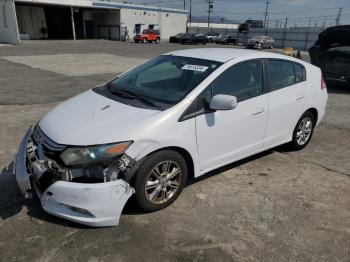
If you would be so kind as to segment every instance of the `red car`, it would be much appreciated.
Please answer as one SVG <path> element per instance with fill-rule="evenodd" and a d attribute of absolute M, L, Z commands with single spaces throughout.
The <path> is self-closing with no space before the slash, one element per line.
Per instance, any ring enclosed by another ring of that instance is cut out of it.
<path fill-rule="evenodd" d="M 143 30 L 142 34 L 138 34 L 134 36 L 134 40 L 137 44 L 138 42 L 147 43 L 147 42 L 149 43 L 153 42 L 158 43 L 160 42 L 160 35 L 159 30 L 150 29 L 146 29 L 144 30 Z"/>

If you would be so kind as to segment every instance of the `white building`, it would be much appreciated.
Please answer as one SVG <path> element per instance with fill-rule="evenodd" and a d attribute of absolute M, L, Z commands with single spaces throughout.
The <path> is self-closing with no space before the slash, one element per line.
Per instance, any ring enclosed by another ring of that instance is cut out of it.
<path fill-rule="evenodd" d="M 0 0 L 0 10 L 4 15 L 2 18 L 0 14 L 0 42 L 17 43 L 22 39 L 102 39 L 121 40 L 126 34 L 130 39 L 136 34 L 147 28 L 154 29 L 159 29 L 162 39 L 165 39 L 172 35 L 186 31 L 187 15 L 187 10 L 150 6 L 108 1 L 92 0 Z"/>

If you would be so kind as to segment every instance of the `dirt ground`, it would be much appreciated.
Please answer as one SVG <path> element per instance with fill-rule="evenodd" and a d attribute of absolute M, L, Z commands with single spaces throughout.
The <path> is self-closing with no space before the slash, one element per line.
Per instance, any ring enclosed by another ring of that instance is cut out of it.
<path fill-rule="evenodd" d="M 21 138 L 29 125 L 35 123 L 57 103 L 107 80 L 139 62 L 170 50 L 193 47 L 167 43 L 155 44 L 133 44 L 97 40 L 93 41 L 26 41 L 17 46 L 0 45 L 0 231 L 0 261 L 306 261 L 350 261 L 350 88 L 329 86 L 328 111 L 323 122 L 316 130 L 308 147 L 299 152 L 289 152 L 283 146 L 208 173 L 199 179 L 191 180 L 177 201 L 170 207 L 154 213 L 145 214 L 139 211 L 132 202 L 127 204 L 118 227 L 97 229 L 86 227 L 51 216 L 42 211 L 40 205 L 34 201 L 23 199 L 17 187 L 12 171 L 12 162 Z M 307 60 L 307 55 L 303 52 L 303 58 Z"/>

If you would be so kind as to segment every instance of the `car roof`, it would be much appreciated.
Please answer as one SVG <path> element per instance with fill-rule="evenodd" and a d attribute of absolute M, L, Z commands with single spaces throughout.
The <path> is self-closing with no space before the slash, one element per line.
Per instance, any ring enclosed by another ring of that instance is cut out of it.
<path fill-rule="evenodd" d="M 301 60 L 277 53 L 254 50 L 233 48 L 196 48 L 194 49 L 178 50 L 167 53 L 164 55 L 170 55 L 188 57 L 216 61 L 224 63 L 230 60 L 240 57 L 245 57 L 245 55 L 248 59 L 261 58 L 271 58 L 288 60 L 304 64 L 306 64 Z"/>

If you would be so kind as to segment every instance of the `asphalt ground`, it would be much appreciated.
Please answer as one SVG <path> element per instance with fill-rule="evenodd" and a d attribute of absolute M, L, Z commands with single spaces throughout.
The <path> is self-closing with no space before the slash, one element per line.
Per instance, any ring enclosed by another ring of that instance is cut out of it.
<path fill-rule="evenodd" d="M 0 45 L 0 227 L 0 261 L 246 261 L 350 261 L 350 90 L 345 87 L 328 86 L 329 98 L 326 117 L 316 130 L 310 143 L 303 151 L 291 152 L 284 147 L 276 148 L 211 172 L 196 180 L 191 180 L 179 198 L 172 206 L 160 211 L 146 214 L 139 211 L 132 202 L 127 203 L 118 227 L 96 229 L 83 226 L 54 217 L 45 213 L 37 202 L 24 199 L 19 192 L 12 171 L 13 159 L 20 141 L 28 126 L 36 122 L 59 102 L 108 80 L 141 61 L 172 50 L 197 47 L 166 43 L 156 44 L 139 44 L 98 40 L 94 41 L 25 41 L 18 46 Z M 307 53 L 302 53 L 303 59 L 308 60 Z M 218 47 L 213 44 L 205 46 Z"/>

